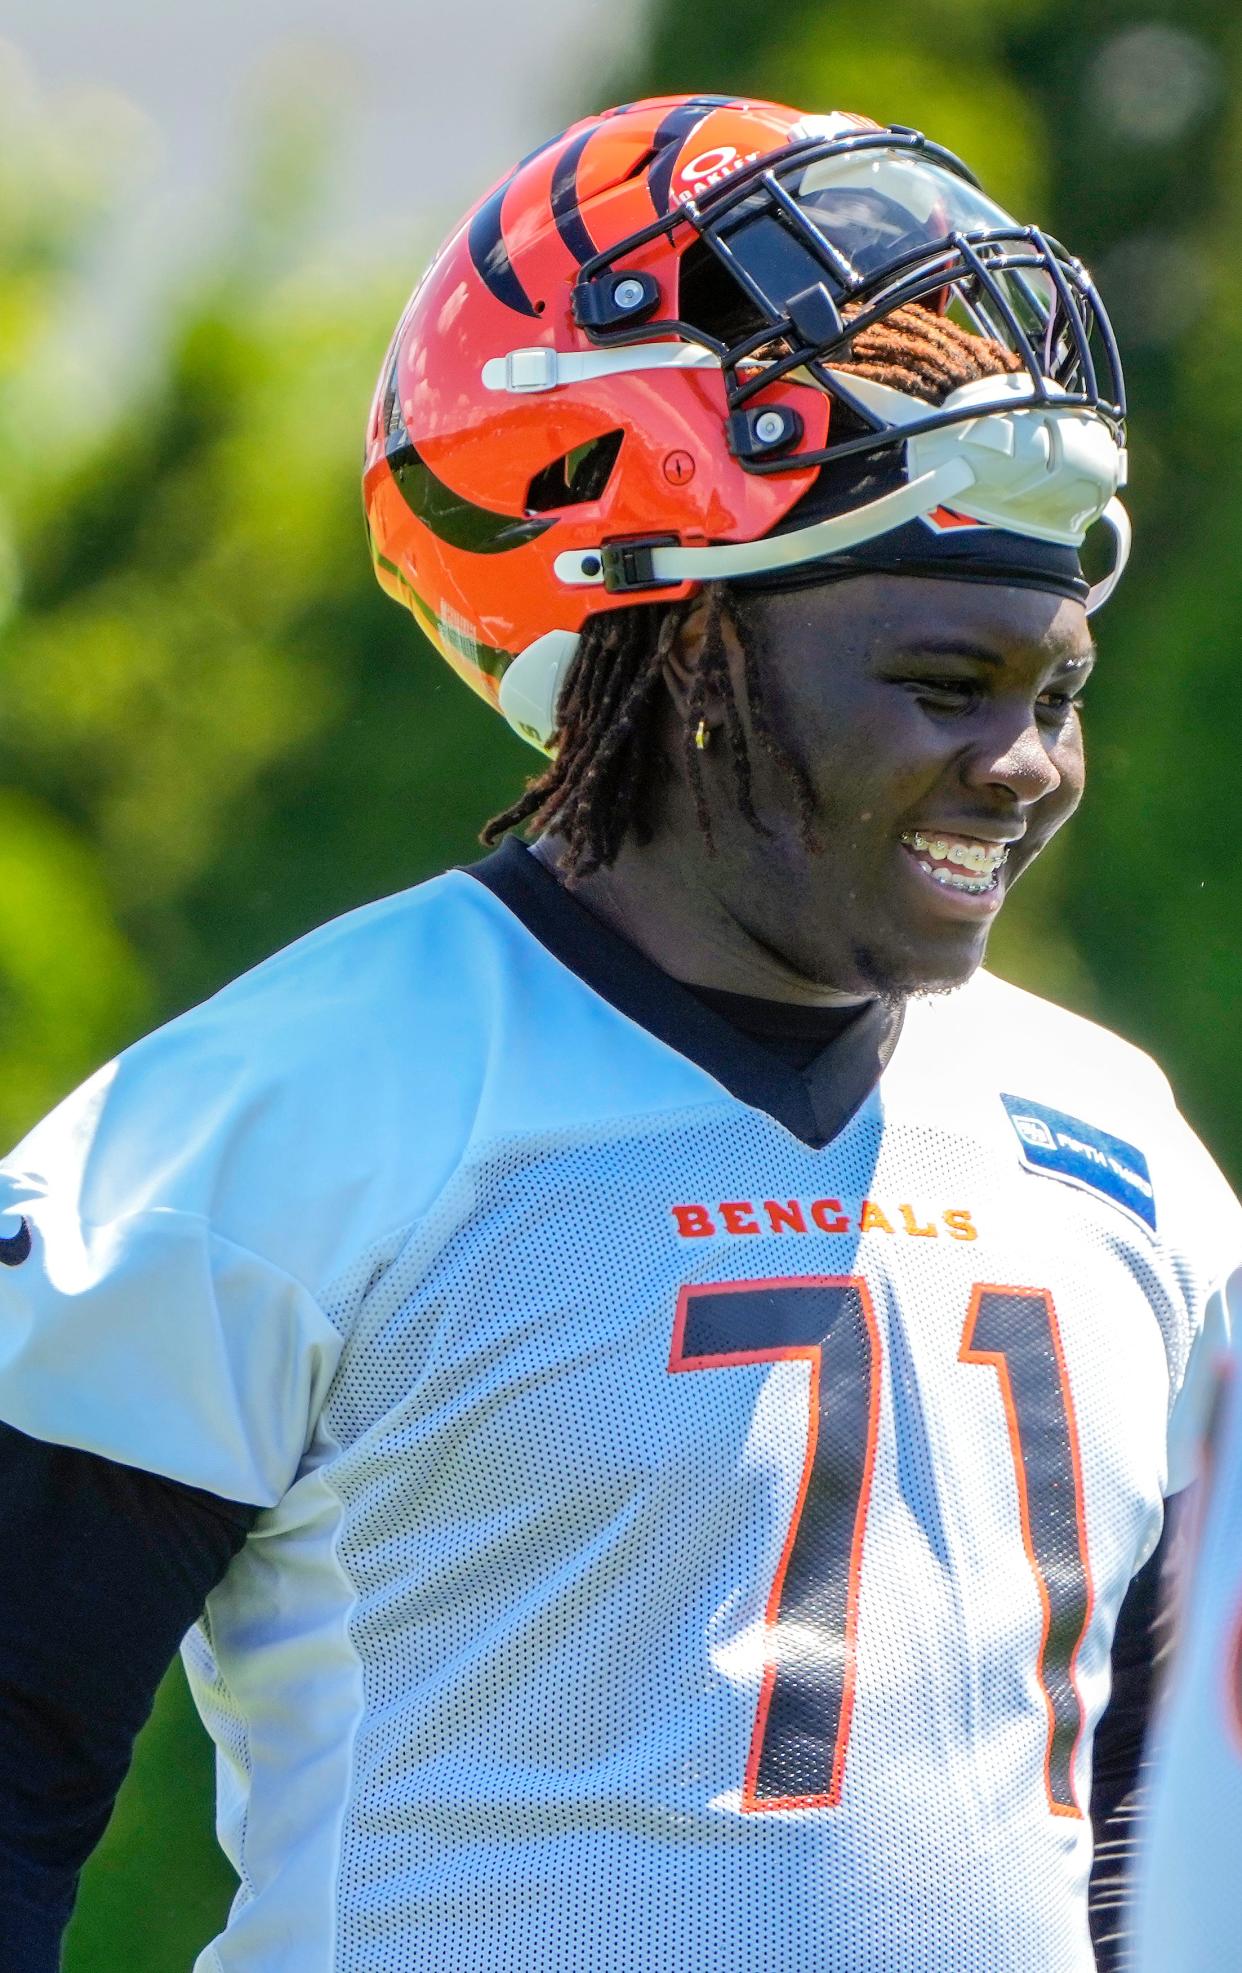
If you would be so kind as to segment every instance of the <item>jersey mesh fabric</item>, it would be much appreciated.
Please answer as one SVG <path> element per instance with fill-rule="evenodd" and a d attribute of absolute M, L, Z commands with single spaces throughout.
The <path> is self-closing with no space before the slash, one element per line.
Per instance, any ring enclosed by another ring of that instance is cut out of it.
<path fill-rule="evenodd" d="M 457 875 L 325 929 L 138 1049 L 0 1172 L 0 1210 L 34 1222 L 31 1262 L 0 1272 L 0 1416 L 55 1419 L 66 1441 L 265 1507 L 188 1651 L 192 1683 L 223 1756 L 222 1824 L 244 1884 L 228 1927 L 199 1963 L 222 1973 L 753 1973 L 1087 1973 L 1089 1733 L 1106 1699 L 1111 1628 L 1131 1573 L 1152 1547 L 1207 1293 L 1238 1212 L 1145 1059 L 1091 1026 L 983 978 L 947 1000 L 915 1006 L 875 1092 L 821 1151 L 599 997 L 481 885 Z M 1043 1172 L 1023 1156 L 1002 1092 L 1104 1132 L 1152 1171 L 1158 1231 L 1118 1203 L 1078 1150 Z M 90 1298 L 74 1292 L 91 1201 L 127 1236 L 91 1240 Z M 169 1252 L 220 1260 L 211 1295 L 199 1262 L 167 1275 Z M 73 1403 L 51 1372 L 75 1363 Z"/>
<path fill-rule="evenodd" d="M 767 1963 L 841 1973 L 910 1967 L 1074 1973 L 1091 1965 L 1082 1898 L 1090 1841 L 1081 1817 L 1050 1814 L 1044 1783 L 1047 1712 L 1039 1677 L 1041 1602 L 1019 1526 L 1014 1464 L 994 1371 L 958 1360 L 972 1288 L 980 1280 L 1047 1288 L 1055 1303 L 1074 1393 L 1096 1606 L 1074 1681 L 1091 1718 L 1104 1706 L 1110 1625 L 1130 1574 L 1157 1535 L 1167 1370 L 1159 1323 L 1185 1340 L 1186 1314 L 1146 1240 L 1065 1187 L 1029 1183 L 961 1132 L 864 1114 L 828 1154 L 812 1152 L 754 1111 L 709 1111 L 486 1147 L 347 1316 L 348 1282 L 334 1312 L 350 1333 L 323 1424 L 338 1446 L 329 1479 L 343 1506 L 338 1557 L 357 1594 L 350 1627 L 365 1693 L 341 1842 L 336 1965 L 345 1973 L 397 1973 L 419 1959 L 443 1972 L 667 1967 L 734 1973 Z M 669 1374 L 677 1292 L 688 1283 L 826 1276 L 866 1280 L 882 1332 L 880 1427 L 859 1587 L 856 1698 L 839 1807 L 744 1814 L 740 1793 L 765 1657 L 764 1606 L 792 1519 L 808 1439 L 808 1365 L 798 1362 Z M 724 1200 L 761 1205 L 801 1200 L 808 1231 L 679 1238 L 672 1204 Z M 840 1204 L 849 1232 L 822 1234 L 809 1215 L 824 1195 Z M 1063 1508 L 1060 1543 L 1077 1551 L 1072 1493 Z M 968 1213 L 976 1239 L 954 1238 L 944 1212 Z M 1074 1792 L 1085 1803 L 1090 1769 L 1079 1753 Z M 863 1199 L 877 1217 L 859 1234 Z"/>
<path fill-rule="evenodd" d="M 217 1834 L 222 1848 L 239 1875 L 238 1907 L 251 1899 L 255 1892 L 246 1872 L 246 1822 L 252 1768 L 246 1717 L 216 1669 L 209 1613 L 205 1613 L 184 1641 L 181 1651 L 202 1718 L 207 1722 L 216 1751 Z"/>

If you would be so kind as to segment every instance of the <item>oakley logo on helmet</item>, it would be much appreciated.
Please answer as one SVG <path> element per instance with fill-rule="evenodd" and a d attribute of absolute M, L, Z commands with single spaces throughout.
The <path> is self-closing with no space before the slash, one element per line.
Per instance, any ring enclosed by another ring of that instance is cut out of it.
<path fill-rule="evenodd" d="M 684 167 L 679 175 L 689 189 L 679 189 L 676 196 L 681 202 L 690 202 L 699 194 L 717 184 L 736 171 L 757 161 L 761 154 L 755 150 L 741 156 L 735 146 L 723 145 L 703 152 Z"/>
<path fill-rule="evenodd" d="M 922 520 L 921 545 L 958 531 L 941 509 L 1078 566 L 1074 550 L 1103 517 L 1118 542 L 1113 576 L 1089 592 L 1084 578 L 1066 591 L 1098 607 L 1124 565 L 1129 523 L 1115 493 L 1124 482 L 1124 389 L 1115 338 L 1089 273 L 1060 243 L 997 207 L 956 157 L 914 131 L 835 111 L 820 116 L 766 102 L 688 97 L 640 102 L 580 122 L 517 165 L 452 234 L 405 313 L 385 363 L 368 442 L 364 493 L 377 575 L 463 679 L 545 751 L 555 739 L 556 699 L 588 617 L 637 601 L 681 601 L 705 581 L 762 578 L 855 551 Z M 976 378 L 929 402 L 867 377 L 854 344 L 919 307 L 990 346 Z M 671 444 L 695 463 L 693 478 L 666 470 Z"/>
<path fill-rule="evenodd" d="M 736 162 L 738 155 L 736 148 L 730 145 L 717 147 L 702 153 L 683 168 L 681 175 L 687 181 L 705 178 Z"/>

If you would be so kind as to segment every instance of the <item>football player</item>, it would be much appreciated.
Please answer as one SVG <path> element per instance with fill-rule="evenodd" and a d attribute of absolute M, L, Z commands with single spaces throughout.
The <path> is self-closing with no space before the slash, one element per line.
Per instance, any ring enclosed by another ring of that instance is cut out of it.
<path fill-rule="evenodd" d="M 199 1973 L 758 1973 L 1088 1973 L 1093 1812 L 1114 1857 L 1142 1733 L 1163 1498 L 1183 1486 L 1217 1285 L 1242 1248 L 1242 1214 L 1151 1063 L 1122 1040 L 978 971 L 1007 889 L 1071 814 L 1083 788 L 1078 702 L 1094 656 L 1088 622 L 1125 561 L 1122 379 L 1106 314 L 1082 265 L 993 204 L 958 160 L 911 130 L 721 98 L 667 98 L 588 118 L 523 161 L 453 233 L 415 293 L 384 365 L 368 438 L 366 500 L 377 571 L 459 673 L 544 753 L 542 771 L 488 831 L 492 857 L 325 927 L 121 1057 L 50 1117 L 0 1168 L 0 1417 L 4 1417 L 1 1849 L 5 1967 L 50 1973 L 79 1865 L 103 1826 L 136 1729 L 178 1640 L 220 1760 L 219 1827 L 240 1891 Z M 1113 575 L 1091 588 L 1077 551 L 1097 519 L 1117 542 Z M 1107 1872 L 1094 1898 L 1101 1965 L 1116 1954 Z"/>
<path fill-rule="evenodd" d="M 1240 1271 L 1227 1286 L 1233 1314 L 1233 1351 L 1222 1363 L 1205 1445 L 1206 1473 L 1192 1582 L 1184 1594 L 1176 1667 L 1160 1722 L 1150 1818 L 1136 1889 L 1137 1965 L 1143 1973 L 1227 1973 L 1242 1963 L 1242 1891 L 1237 1874 L 1242 1845 L 1242 1383 L 1239 1376 L 1239 1338 L 1242 1334 L 1242 1275 Z"/>

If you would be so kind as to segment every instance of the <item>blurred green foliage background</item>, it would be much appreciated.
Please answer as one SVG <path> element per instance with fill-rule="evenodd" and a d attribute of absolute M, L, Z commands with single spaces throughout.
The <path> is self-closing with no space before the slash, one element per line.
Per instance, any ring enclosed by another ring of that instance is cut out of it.
<path fill-rule="evenodd" d="M 356 491 L 361 433 L 375 374 L 398 308 L 448 215 L 416 219 L 368 273 L 309 246 L 326 155 L 298 118 L 277 108 L 229 240 L 169 307 L 126 395 L 111 401 L 95 375 L 87 266 L 126 196 L 123 163 L 101 133 L 24 93 L 0 62 L 0 1047 L 0 1137 L 9 1142 L 100 1059 L 324 917 L 472 855 L 478 823 L 513 794 L 534 758 L 452 678 L 371 582 Z M 1242 1178 L 1242 1054 L 1237 1035 L 1241 868 L 1230 830 L 1242 696 L 1242 259 L 1242 32 L 1231 0 L 1168 0 L 1141 8 L 1092 0 L 784 0 L 779 10 L 653 0 L 627 73 L 590 77 L 564 114 L 641 93 L 685 89 L 745 92 L 915 124 L 962 153 L 1001 201 L 1065 238 L 1098 275 L 1122 338 L 1132 388 L 1135 557 L 1125 585 L 1098 624 L 1103 658 L 1087 711 L 1093 785 L 1084 813 L 1018 895 L 992 948 L 998 969 L 1106 1021 L 1157 1053 L 1225 1167 Z M 72 1973 L 183 1973 L 228 1908 L 229 1874 L 211 1842 L 209 1755 L 176 1671 L 167 1681 L 108 1836 L 87 1874 L 65 1961 Z"/>

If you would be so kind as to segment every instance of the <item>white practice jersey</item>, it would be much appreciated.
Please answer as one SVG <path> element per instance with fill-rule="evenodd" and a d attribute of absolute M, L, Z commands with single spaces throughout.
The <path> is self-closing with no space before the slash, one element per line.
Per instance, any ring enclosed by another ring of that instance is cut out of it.
<path fill-rule="evenodd" d="M 1228 1283 L 1227 1298 L 1233 1313 L 1234 1348 L 1223 1362 L 1205 1455 L 1201 1523 L 1193 1579 L 1186 1592 L 1174 1677 L 1160 1723 L 1147 1838 L 1140 1857 L 1135 1916 L 1138 1973 L 1237 1973 L 1242 1966 L 1242 1346 L 1242 1269 Z"/>
<path fill-rule="evenodd" d="M 228 1928 L 197 1961 L 202 1973 L 1088 1973 L 1091 1732 L 1108 1696 L 1110 1638 L 1124 1590 L 1160 1535 L 1163 1495 L 1188 1478 L 1205 1313 L 1242 1216 L 1148 1059 L 1101 1029 L 989 977 L 911 1007 L 881 1074 L 840 1046 L 805 1076 L 763 1055 L 592 920 L 514 843 L 475 876 L 457 872 L 325 927 L 123 1056 L 56 1112 L 0 1168 L 0 1415 L 29 1436 L 77 1446 L 264 1509 L 185 1647 L 196 1698 L 219 1752 L 219 1835 L 241 1881 Z"/>

